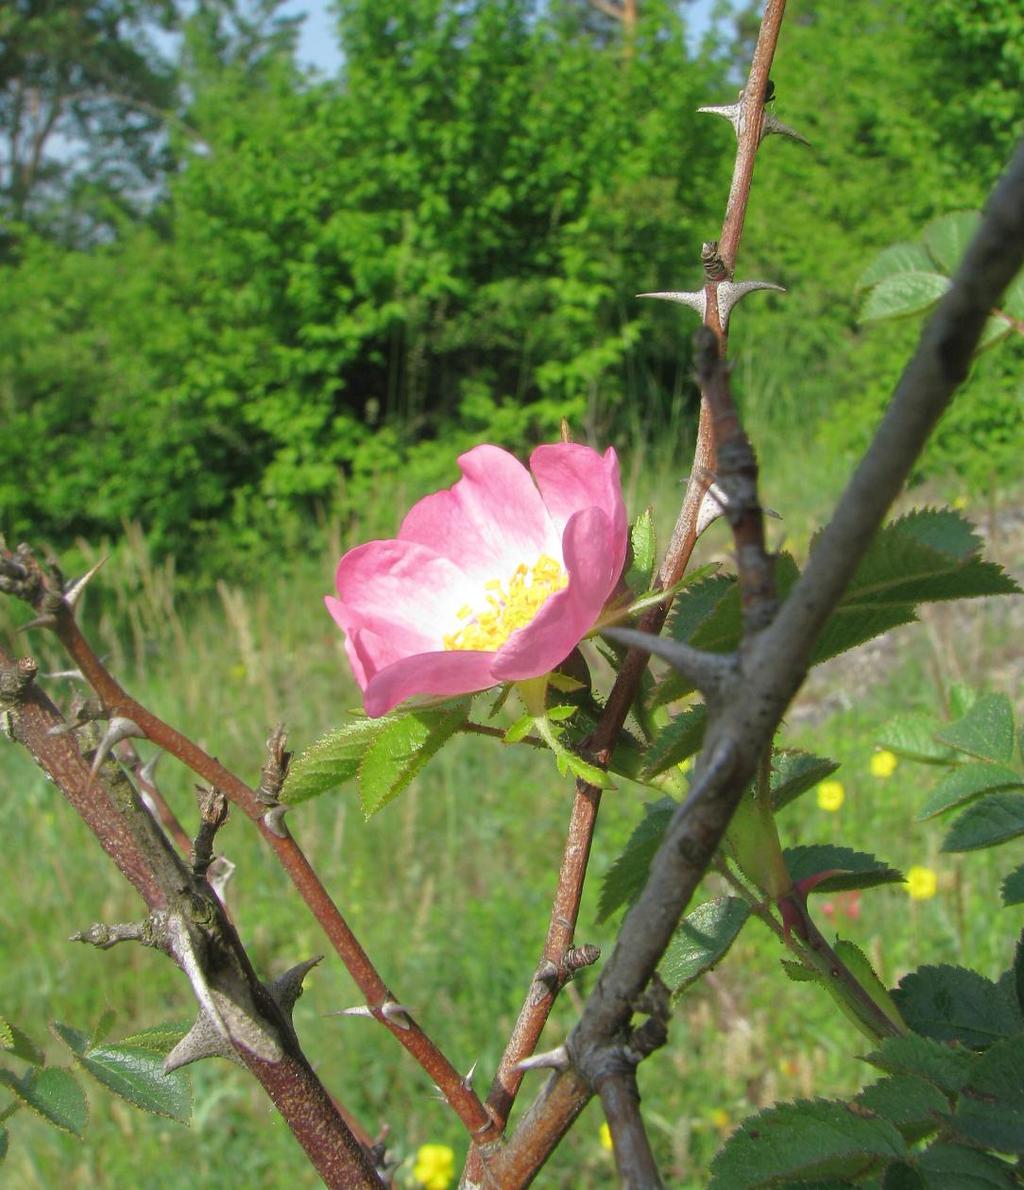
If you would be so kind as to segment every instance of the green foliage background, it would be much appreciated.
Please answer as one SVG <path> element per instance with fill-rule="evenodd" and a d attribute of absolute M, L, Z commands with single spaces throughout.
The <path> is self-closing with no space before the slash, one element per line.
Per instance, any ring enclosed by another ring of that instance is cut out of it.
<path fill-rule="evenodd" d="M 0 527 L 10 539 L 115 535 L 132 518 L 186 570 L 214 575 L 264 564 L 274 551 L 307 549 L 317 531 L 313 512 L 354 514 L 386 474 L 399 470 L 415 488 L 452 480 L 454 454 L 483 439 L 522 449 L 556 434 L 562 416 L 593 441 L 630 441 L 685 429 L 695 409 L 688 373 L 688 317 L 677 308 L 635 301 L 637 291 L 699 284 L 698 246 L 717 234 L 728 183 L 732 136 L 726 124 L 694 113 L 698 104 L 732 99 L 750 19 L 724 23 L 697 54 L 687 47 L 684 5 L 644 0 L 633 44 L 582 3 L 521 0 L 338 1 L 335 9 L 346 62 L 340 78 L 320 82 L 297 67 L 287 36 L 226 30 L 215 5 L 184 24 L 165 134 L 170 167 L 146 204 L 132 206 L 108 179 L 83 209 L 81 185 L 45 208 L 10 205 L 0 276 Z M 760 158 L 739 273 L 785 284 L 787 298 L 752 298 L 733 328 L 751 418 L 838 457 L 861 446 L 891 390 L 917 324 L 858 329 L 855 279 L 878 250 L 947 209 L 979 205 L 1021 124 L 1014 91 L 1020 78 L 1024 17 L 1012 0 L 891 5 L 869 0 L 826 6 L 795 0 L 777 54 L 777 113 L 813 141 L 812 152 L 773 138 Z M 976 489 L 1012 473 L 1021 349 L 1013 345 L 983 361 L 937 437 L 922 471 L 954 468 Z"/>

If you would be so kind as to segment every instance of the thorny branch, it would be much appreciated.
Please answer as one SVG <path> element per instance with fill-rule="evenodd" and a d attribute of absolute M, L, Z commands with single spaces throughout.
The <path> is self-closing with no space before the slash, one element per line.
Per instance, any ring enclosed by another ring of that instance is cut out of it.
<path fill-rule="evenodd" d="M 601 797 L 601 790 L 580 779 L 577 784 L 546 940 L 538 968 L 500 1063 L 487 1102 L 499 1126 L 504 1127 L 523 1078 L 522 1061 L 534 1052 L 556 997 L 566 981 L 561 961 L 573 942 Z M 785 0 L 768 0 L 744 98 L 733 177 L 718 253 L 725 268 L 706 280 L 705 320 L 724 349 L 725 337 L 717 297 L 718 284 L 731 278 L 748 201 L 769 73 L 784 12 Z M 656 582 L 664 590 L 684 575 L 700 532 L 707 522 L 702 513 L 715 470 L 715 433 L 710 405 L 702 384 L 702 399 L 694 459 L 683 503 Z M 650 654 L 634 646 L 627 653 L 588 748 L 598 763 L 606 765 L 634 700 Z M 637 626 L 644 633 L 659 634 L 669 611 L 668 603 L 649 609 Z M 473 1152 L 467 1167 L 467 1178 L 479 1178 L 481 1153 Z"/>
<path fill-rule="evenodd" d="M 200 874 L 187 867 L 143 805 L 119 765 L 102 757 L 94 737 L 91 757 L 85 756 L 56 707 L 34 683 L 35 665 L 29 658 L 15 660 L 0 644 L 0 710 L 13 737 L 23 744 L 83 818 L 114 863 L 141 895 L 149 912 L 143 922 L 108 926 L 97 924 L 79 932 L 75 939 L 105 948 L 132 939 L 167 953 L 187 973 L 201 1005 L 196 1025 L 168 1058 L 169 1069 L 208 1055 L 237 1057 L 262 1084 L 327 1186 L 339 1187 L 383 1185 L 372 1160 L 322 1086 L 302 1052 L 291 1024 L 291 1011 L 308 963 L 267 987 L 260 982 L 216 895 Z M 223 820 L 222 810 L 212 798 L 205 837 Z"/>
<path fill-rule="evenodd" d="M 906 480 L 928 436 L 965 377 L 987 316 L 1024 262 L 1024 142 L 989 200 L 979 229 L 948 292 L 929 321 L 869 449 L 853 475 L 802 574 L 770 625 L 745 636 L 732 691 L 710 706 L 706 738 L 688 799 L 675 813 L 651 868 L 648 884 L 625 919 L 617 941 L 566 1047 L 573 1064 L 549 1079 L 505 1148 L 494 1154 L 487 1168 L 496 1185 L 527 1186 L 594 1092 L 595 1063 L 618 1038 L 629 1037 L 630 1020 L 680 918 L 717 849 L 736 804 L 804 676 L 815 640 Z"/>
<path fill-rule="evenodd" d="M 363 994 L 371 1016 L 395 1035 L 440 1089 L 471 1135 L 487 1137 L 492 1128 L 491 1118 L 475 1092 L 407 1011 L 393 1011 L 400 1003 L 383 980 L 297 843 L 281 822 L 279 806 L 271 806 L 237 776 L 184 735 L 168 725 L 129 695 L 108 671 L 81 632 L 74 617 L 73 600 L 54 588 L 51 580 L 26 550 L 7 556 L 7 568 L 25 573 L 19 584 L 9 578 L 7 588 L 29 601 L 38 614 L 36 624 L 52 629 L 100 699 L 106 716 L 133 724 L 143 736 L 178 759 L 220 791 L 255 822 Z"/>

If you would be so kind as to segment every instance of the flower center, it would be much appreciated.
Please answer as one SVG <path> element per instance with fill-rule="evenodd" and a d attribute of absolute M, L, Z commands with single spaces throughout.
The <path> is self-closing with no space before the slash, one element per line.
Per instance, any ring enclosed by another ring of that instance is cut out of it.
<path fill-rule="evenodd" d="M 547 555 L 541 555 L 531 567 L 520 562 L 508 581 L 493 579 L 484 584 L 486 606 L 478 610 L 467 604 L 457 611 L 458 628 L 442 638 L 446 650 L 497 651 L 507 640 L 512 632 L 531 622 L 549 597 L 568 585 L 568 578 L 560 563 Z"/>

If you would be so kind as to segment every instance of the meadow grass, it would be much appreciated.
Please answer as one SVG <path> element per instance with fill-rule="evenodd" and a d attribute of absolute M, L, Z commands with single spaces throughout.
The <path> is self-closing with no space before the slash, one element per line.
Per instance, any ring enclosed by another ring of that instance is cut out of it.
<path fill-rule="evenodd" d="M 352 787 L 295 808 L 289 824 L 392 987 L 459 1066 L 477 1064 L 477 1087 L 486 1088 L 540 952 L 571 794 L 544 754 L 463 737 L 442 752 L 399 800 L 365 823 Z M 901 868 L 924 863 L 940 873 L 936 899 L 914 905 L 900 886 L 864 893 L 858 918 L 838 926 L 869 953 L 889 984 L 921 962 L 967 962 L 994 977 L 1010 963 L 1017 921 L 992 907 L 1007 860 L 1000 855 L 941 856 L 942 826 L 912 821 L 933 778 L 907 764 L 883 782 L 867 771 L 873 745 L 895 712 L 939 709 L 942 688 L 952 679 L 981 683 L 1017 696 L 1021 660 L 1006 653 L 1020 613 L 1004 603 L 927 611 L 925 626 L 900 630 L 861 663 L 844 658 L 816 673 L 791 713 L 785 741 L 840 760 L 848 799 L 834 815 L 817 808 L 813 793 L 782 812 L 783 843 L 839 842 L 875 853 Z M 325 526 L 323 553 L 268 574 L 260 586 L 241 589 L 225 575 L 215 594 L 182 607 L 170 564 L 154 564 L 142 535 L 131 529 L 91 593 L 84 617 L 107 662 L 137 696 L 252 783 L 257 780 L 268 726 L 287 722 L 291 745 L 300 750 L 358 705 L 338 633 L 320 604 L 340 552 L 356 541 L 393 532 L 400 512 L 418 494 L 382 484 L 381 500 L 354 526 Z M 114 1038 L 136 1027 L 193 1016 L 194 1002 L 184 978 L 161 956 L 129 945 L 105 953 L 68 944 L 68 935 L 94 922 L 137 918 L 138 901 L 61 799 L 12 745 L 0 751 L 5 878 L 0 887 L 0 1013 L 41 1041 L 52 1018 L 86 1029 L 108 1008 L 117 1014 Z M 819 991 L 786 981 L 776 940 L 756 922 L 748 926 L 726 961 L 679 1002 L 668 1047 L 643 1066 L 640 1081 L 658 1159 L 672 1186 L 701 1187 L 712 1154 L 735 1121 L 778 1098 L 853 1092 L 871 1073 L 856 1057 L 868 1045 Z M 20 1112 L 7 1122 L 12 1141 L 4 1172 L 15 1186 L 249 1187 L 312 1186 L 318 1181 L 255 1083 L 239 1070 L 219 1060 L 192 1067 L 196 1112 L 190 1129 L 134 1111 L 96 1085 L 88 1088 L 92 1111 L 85 1145 Z M 310 977 L 295 1018 L 304 1046 L 327 1085 L 371 1131 L 390 1123 L 394 1154 L 407 1159 L 427 1140 L 466 1147 L 460 1127 L 391 1036 L 363 1020 L 328 1015 L 361 999 L 338 960 L 330 955 Z M 229 900 L 257 970 L 266 977 L 323 950 L 323 939 L 255 833 L 238 814 L 219 836 L 220 849 L 237 864 Z M 797 470 L 791 443 L 764 467 L 764 500 L 785 515 L 770 530 L 799 554 L 844 477 L 805 454 Z M 596 922 L 600 881 L 654 794 L 623 781 L 603 801 L 578 939 L 609 948 L 617 924 Z M 544 1187 L 614 1186 L 614 1164 L 599 1142 L 600 1111 L 592 1105 L 537 1182 Z M 624 467 L 632 513 L 649 502 L 666 532 L 682 489 L 666 451 L 650 451 L 640 465 Z M 193 776 L 165 758 L 157 778 L 184 824 L 195 827 Z M 586 971 L 557 1004 L 541 1046 L 558 1043 L 572 1024 L 594 974 Z M 994 537 L 992 554 L 1019 572 L 1024 544 L 1016 530 Z M 725 530 L 716 530 L 702 548 L 704 557 L 728 557 Z M 37 633 L 30 642 L 48 668 L 62 668 L 59 656 Z M 50 1060 L 68 1061 L 51 1039 Z M 523 1102 L 540 1083 L 530 1075 Z"/>

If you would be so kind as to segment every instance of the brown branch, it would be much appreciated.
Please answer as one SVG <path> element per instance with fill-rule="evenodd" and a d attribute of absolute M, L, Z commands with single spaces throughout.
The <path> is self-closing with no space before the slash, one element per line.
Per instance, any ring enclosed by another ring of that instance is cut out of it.
<path fill-rule="evenodd" d="M 375 1167 L 305 1059 L 289 1019 L 291 1004 L 279 1004 L 259 981 L 236 934 L 209 886 L 187 868 L 141 803 L 120 768 L 108 759 L 95 770 L 82 754 L 58 709 L 34 684 L 35 664 L 28 658 L 17 662 L 0 644 L 0 706 L 12 736 L 24 745 L 91 829 L 105 851 L 146 902 L 150 917 L 138 926 L 84 931 L 78 938 L 106 947 L 120 938 L 133 938 L 170 954 L 189 975 L 195 989 L 216 1005 L 221 1048 L 192 1053 L 192 1058 L 234 1052 L 262 1084 L 327 1186 L 340 1188 L 382 1186 Z"/>
<path fill-rule="evenodd" d="M 474 1091 L 408 1012 L 397 1014 L 385 1010 L 398 1001 L 372 963 L 295 840 L 271 819 L 268 823 L 268 809 L 248 785 L 183 734 L 168 725 L 129 695 L 107 670 L 80 631 L 70 606 L 53 592 L 44 592 L 36 599 L 36 610 L 50 618 L 52 627 L 85 678 L 101 698 L 108 713 L 130 719 L 152 741 L 216 787 L 254 821 L 362 992 L 375 1020 L 384 1025 L 410 1053 L 439 1088 L 473 1137 L 487 1137 L 493 1128 L 491 1118 Z"/>
<path fill-rule="evenodd" d="M 519 1064 L 534 1051 L 563 983 L 563 956 L 572 947 L 602 791 L 578 780 L 542 957 L 492 1083 L 487 1103 L 499 1127 L 504 1127 L 524 1076 Z M 746 90 L 746 124 L 741 122 L 732 184 L 722 234 L 729 255 L 721 251 L 731 275 L 743 225 L 758 144 L 763 100 L 786 0 L 768 0 Z M 656 582 L 663 589 L 671 586 L 683 576 L 697 541 L 700 512 L 716 467 L 715 436 L 707 395 L 703 393 L 693 465 L 680 512 Z M 650 656 L 642 650 L 630 648 L 617 675 L 603 713 L 587 748 L 599 764 L 606 765 L 634 700 Z M 668 602 L 648 610 L 637 624 L 640 631 L 659 634 L 670 610 Z M 708 283 L 707 319 L 724 347 L 725 339 L 719 316 L 716 283 Z M 478 1178 L 481 1164 L 490 1155 L 472 1150 L 466 1175 Z"/>

